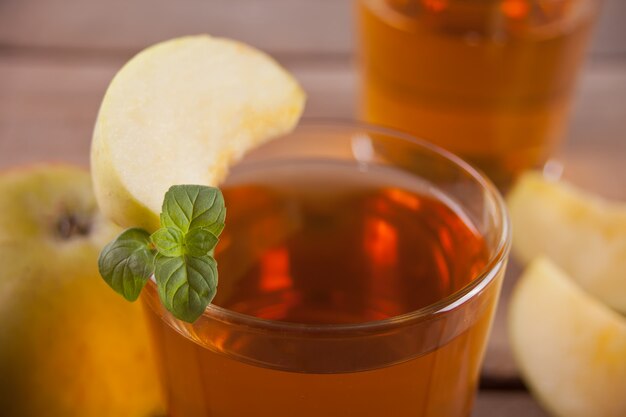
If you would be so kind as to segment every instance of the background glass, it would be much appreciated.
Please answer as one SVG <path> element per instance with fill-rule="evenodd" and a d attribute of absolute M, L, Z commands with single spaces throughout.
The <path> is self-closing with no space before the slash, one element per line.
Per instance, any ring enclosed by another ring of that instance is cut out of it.
<path fill-rule="evenodd" d="M 600 4 L 600 0 L 357 0 L 358 32 L 362 73 L 362 114 L 366 121 L 407 131 L 456 153 L 485 171 L 498 186 L 505 186 L 521 171 L 545 162 L 562 137 L 569 110 L 572 93 L 580 65 L 585 53 L 587 41 Z"/>
<path fill-rule="evenodd" d="M 288 162 L 292 179 L 307 188 L 306 177 L 297 177 L 298 171 L 310 161 L 322 161 L 326 164 L 347 163 L 371 182 L 380 180 L 371 173 L 390 168 L 405 181 L 436 193 L 449 204 L 456 206 L 484 241 L 487 254 L 480 271 L 460 271 L 476 277 L 467 284 L 442 298 L 417 309 L 376 321 L 343 322 L 330 316 L 325 323 L 288 322 L 256 317 L 212 304 L 197 322 L 190 324 L 175 320 L 160 304 L 154 283 L 150 282 L 142 296 L 145 304 L 160 362 L 169 414 L 173 417 L 224 416 L 382 416 L 392 411 L 395 417 L 460 417 L 469 415 L 478 381 L 479 371 L 507 259 L 510 233 L 503 201 L 493 186 L 466 164 L 455 157 L 403 135 L 379 129 L 345 124 L 317 124 L 298 128 L 293 134 L 269 143 L 251 154 L 233 170 L 225 186 L 250 172 L 260 176 L 263 170 L 271 170 Z M 229 263 L 247 263 L 246 256 L 230 259 L 218 250 L 216 256 L 221 266 L 218 299 L 226 297 Z M 336 263 L 323 265 L 328 270 L 343 268 L 342 261 L 359 247 L 341 248 Z M 230 227 L 239 215 L 230 210 L 221 244 L 228 245 Z M 333 279 L 344 280 L 358 287 L 361 275 L 333 275 Z M 261 218 L 261 203 L 249 200 L 250 213 Z M 250 227 L 248 239 L 253 239 L 254 227 Z M 309 256 L 315 259 L 320 255 L 312 251 Z M 282 307 L 278 301 L 271 309 Z"/>

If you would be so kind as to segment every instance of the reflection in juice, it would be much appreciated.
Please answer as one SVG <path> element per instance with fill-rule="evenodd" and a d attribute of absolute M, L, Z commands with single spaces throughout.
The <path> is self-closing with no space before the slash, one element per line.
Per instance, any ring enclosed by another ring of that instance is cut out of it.
<path fill-rule="evenodd" d="M 223 189 L 228 209 L 227 224 L 216 253 L 220 271 L 220 283 L 214 304 L 251 316 L 283 322 L 313 325 L 352 324 L 388 319 L 429 306 L 467 285 L 486 265 L 488 254 L 486 242 L 460 211 L 425 183 L 417 189 L 402 188 L 402 178 L 381 168 L 363 172 L 353 165 L 302 162 L 288 170 L 266 169 Z M 499 290 L 500 273 L 495 284 L 487 287 L 471 301 L 427 320 L 369 335 L 366 330 L 342 334 L 329 341 L 323 330 L 316 336 L 296 331 L 288 335 L 272 329 L 260 331 L 204 317 L 194 325 L 168 324 L 168 315 L 160 305 L 153 285 L 143 294 L 161 362 L 170 417 L 317 417 L 322 416 L 469 417 L 485 344 Z"/>
<path fill-rule="evenodd" d="M 574 83 L 579 68 L 598 1 L 590 0 L 358 0 L 358 16 L 360 53 L 363 75 L 363 115 L 367 121 L 404 130 L 451 150 L 479 166 L 499 185 L 504 185 L 522 170 L 544 162 L 562 136 Z"/>

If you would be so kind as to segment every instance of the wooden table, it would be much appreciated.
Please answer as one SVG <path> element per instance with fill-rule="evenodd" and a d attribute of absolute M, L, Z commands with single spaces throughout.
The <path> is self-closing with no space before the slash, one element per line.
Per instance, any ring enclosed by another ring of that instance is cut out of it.
<path fill-rule="evenodd" d="M 205 32 L 238 38 L 270 52 L 302 81 L 309 96 L 305 117 L 328 117 L 353 118 L 356 98 L 356 74 L 350 52 L 352 48 L 350 12 L 350 2 L 341 0 L 214 0 L 210 1 L 122 0 L 2 0 L 0 4 L 0 168 L 41 161 L 58 160 L 87 166 L 91 132 L 100 100 L 114 72 L 136 51 L 156 41 L 185 34 Z M 566 178 L 581 186 L 609 197 L 626 200 L 626 50 L 623 42 L 626 32 L 621 24 L 626 16 L 626 1 L 608 0 L 606 13 L 595 44 L 593 57 L 583 71 L 567 140 L 556 158 L 564 163 Z M 488 351 L 474 416 L 538 417 L 546 415 L 527 392 L 519 378 L 507 345 L 505 319 L 508 297 L 519 268 L 511 265 Z"/>

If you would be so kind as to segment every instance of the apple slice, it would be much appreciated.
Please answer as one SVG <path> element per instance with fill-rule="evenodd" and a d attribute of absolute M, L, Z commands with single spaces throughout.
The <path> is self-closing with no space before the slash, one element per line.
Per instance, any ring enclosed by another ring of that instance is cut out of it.
<path fill-rule="evenodd" d="M 99 213 L 91 188 L 91 180 L 87 170 L 61 165 L 39 165 L 1 173 L 0 179 L 0 322 L 0 416 L 99 417 L 107 416 L 150 417 L 163 414 L 160 389 L 147 327 L 139 303 L 128 303 L 108 288 L 98 274 L 97 259 L 102 246 L 121 231 Z"/>
<path fill-rule="evenodd" d="M 511 345 L 521 373 L 538 399 L 557 417 L 617 417 L 626 416 L 626 397 L 623 392 L 626 381 L 626 318 L 617 313 L 585 293 L 549 260 L 540 258 L 531 263 L 514 289 L 509 312 L 509 326 Z"/>
<path fill-rule="evenodd" d="M 508 204 L 513 226 L 513 254 L 525 264 L 538 256 L 546 255 L 564 270 L 587 291 L 618 311 L 626 314 L 626 204 L 612 203 L 578 190 L 564 183 L 547 181 L 538 173 L 528 173 L 522 177 L 508 196 Z"/>
<path fill-rule="evenodd" d="M 291 130 L 299 120 L 306 96 L 294 78 L 267 55 L 247 45 L 231 40 L 202 35 L 174 39 L 149 47 L 129 61 L 112 80 L 101 105 L 92 142 L 92 170 L 98 203 L 107 217 L 124 227 L 138 226 L 152 231 L 159 227 L 159 214 L 165 192 L 173 184 L 198 184 L 216 186 L 225 176 L 230 165 L 253 147 Z"/>

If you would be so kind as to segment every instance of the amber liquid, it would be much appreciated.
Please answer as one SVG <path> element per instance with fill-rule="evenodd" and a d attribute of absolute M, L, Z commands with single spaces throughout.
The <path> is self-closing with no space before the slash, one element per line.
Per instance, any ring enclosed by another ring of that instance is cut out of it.
<path fill-rule="evenodd" d="M 583 57 L 590 28 L 599 2 L 593 0 L 358 0 L 358 17 L 360 52 L 363 75 L 363 115 L 367 121 L 400 129 L 443 146 L 480 167 L 500 186 L 507 185 L 520 171 L 544 162 L 562 137 L 575 79 Z"/>
<path fill-rule="evenodd" d="M 213 303 L 231 310 L 264 319 L 303 324 L 342 324 L 361 323 L 390 318 L 428 306 L 466 286 L 485 266 L 488 251 L 485 241 L 459 209 L 425 184 L 417 185 L 387 170 L 360 171 L 353 165 L 302 162 L 243 175 L 223 190 L 228 208 L 227 224 L 216 253 L 220 272 L 219 292 Z M 148 313 L 159 352 L 170 417 L 314 417 L 350 416 L 443 417 L 469 416 L 481 360 L 499 285 L 486 288 L 473 306 L 463 307 L 419 327 L 401 343 L 364 345 L 348 351 L 325 351 L 296 341 L 287 355 L 295 365 L 284 365 L 285 353 L 276 353 L 277 346 L 260 341 L 261 336 L 231 332 L 227 326 L 196 325 L 188 338 L 181 335 L 159 317 L 164 312 L 155 306 L 156 293 L 149 290 Z M 268 356 L 277 366 L 252 364 L 238 359 L 239 354 Z M 414 341 L 431 346 L 428 350 L 409 352 Z"/>

